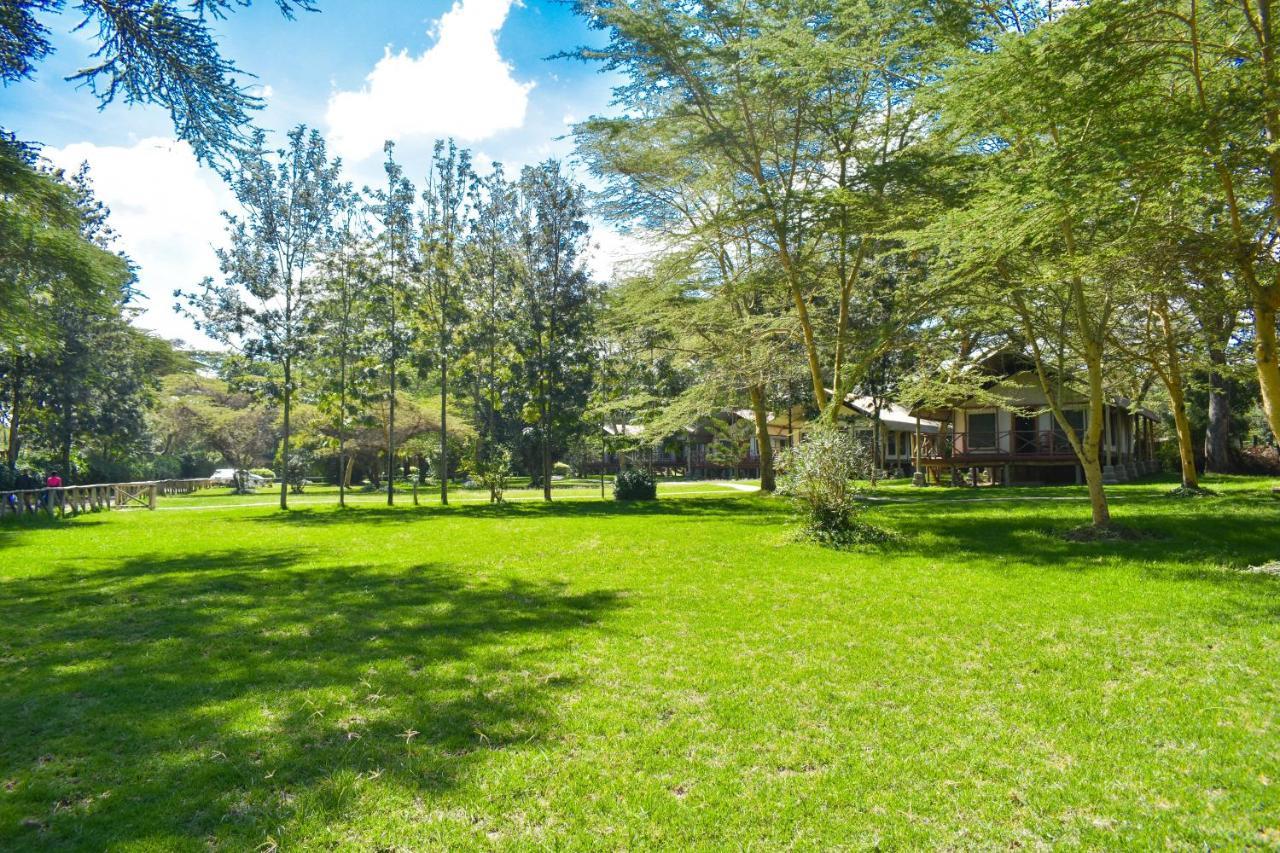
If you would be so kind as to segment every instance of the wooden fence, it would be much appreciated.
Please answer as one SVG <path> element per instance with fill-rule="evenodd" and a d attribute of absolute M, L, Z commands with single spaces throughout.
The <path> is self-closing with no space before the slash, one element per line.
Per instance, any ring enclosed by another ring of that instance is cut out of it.
<path fill-rule="evenodd" d="M 0 518 L 37 514 L 43 512 L 51 516 L 55 514 L 62 516 L 92 511 L 142 507 L 155 510 L 158 496 L 191 493 L 214 485 L 209 478 L 199 479 L 167 480 L 103 484 L 77 485 L 15 491 L 0 492 Z"/>

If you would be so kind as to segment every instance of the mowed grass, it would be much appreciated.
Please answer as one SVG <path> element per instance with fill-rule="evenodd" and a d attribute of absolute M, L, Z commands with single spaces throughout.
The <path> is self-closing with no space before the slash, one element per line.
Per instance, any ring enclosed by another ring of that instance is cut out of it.
<path fill-rule="evenodd" d="M 790 541 L 790 511 L 780 499 L 672 486 L 658 503 L 626 506 L 581 496 L 548 506 L 303 507 L 284 514 L 266 507 L 100 513 L 65 522 L 0 526 L 0 849 L 141 849 L 720 848 L 1264 847 L 1280 845 L 1280 577 L 1244 570 L 1280 558 L 1280 506 L 1263 480 L 1217 482 L 1218 499 L 1169 499 L 1170 482 L 1116 487 L 1115 516 L 1147 537 L 1118 543 L 1068 543 L 1057 534 L 1088 519 L 1078 490 L 881 489 L 868 519 L 902 534 L 893 546 L 840 553 Z"/>

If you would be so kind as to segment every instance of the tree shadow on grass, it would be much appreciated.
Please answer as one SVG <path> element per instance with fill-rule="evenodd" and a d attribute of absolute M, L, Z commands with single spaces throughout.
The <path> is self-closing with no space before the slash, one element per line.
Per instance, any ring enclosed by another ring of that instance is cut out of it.
<path fill-rule="evenodd" d="M 1130 560 L 1162 572 L 1184 575 L 1189 579 L 1238 577 L 1204 569 L 1206 563 L 1239 570 L 1280 557 L 1280 509 L 1250 496 L 1178 505 L 1165 498 L 1119 503 L 1113 509 L 1114 522 L 1136 533 L 1136 538 L 1117 541 L 1071 542 L 1062 534 L 1089 521 L 1088 504 L 1058 503 L 1028 509 L 1025 503 L 1007 508 L 997 504 L 931 502 L 908 509 L 902 504 L 882 507 L 895 529 L 907 535 L 901 547 L 922 555 L 961 554 L 992 561 L 1017 560 L 1047 567 L 1081 568 L 1099 565 L 1091 558 L 1112 556 Z"/>
<path fill-rule="evenodd" d="M 102 520 L 81 515 L 63 519 L 56 516 L 49 516 L 42 513 L 34 516 L 8 517 L 0 520 L 0 549 L 7 543 L 16 541 L 24 534 L 34 531 L 59 530 L 63 531 L 81 529 L 106 523 Z"/>
<path fill-rule="evenodd" d="M 776 499 L 741 495 L 622 502 L 605 500 L 521 501 L 498 505 L 475 503 L 458 503 L 446 507 L 431 505 L 385 507 L 350 506 L 344 509 L 311 507 L 288 511 L 243 516 L 248 523 L 328 526 L 345 524 L 366 525 L 402 524 L 427 521 L 434 517 L 486 519 L 581 518 L 600 519 L 659 516 L 674 521 L 697 521 L 715 518 L 729 518 L 780 524 L 786 521 L 785 507 Z"/>
<path fill-rule="evenodd" d="M 451 788 L 498 751 L 530 749 L 555 736 L 556 695 L 578 679 L 569 649 L 577 637 L 619 605 L 619 595 L 606 589 L 575 595 L 556 583 L 468 583 L 459 566 L 421 565 L 406 569 L 369 566 L 303 567 L 294 552 L 241 549 L 192 556 L 144 555 L 90 569 L 10 581 L 0 588 L 6 620 L 0 628 L 0 720 L 0 846 L 75 846 L 95 849 L 132 843 L 195 847 L 210 839 L 250 848 L 305 814 L 339 822 L 364 789 L 427 798 Z"/>

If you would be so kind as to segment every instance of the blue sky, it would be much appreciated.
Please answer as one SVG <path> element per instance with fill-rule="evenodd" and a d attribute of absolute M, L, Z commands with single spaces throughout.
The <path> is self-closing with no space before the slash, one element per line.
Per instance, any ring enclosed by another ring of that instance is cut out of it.
<path fill-rule="evenodd" d="M 548 56 L 599 39 L 561 3 L 532 0 L 522 5 L 505 0 L 459 0 L 455 3 L 400 0 L 321 0 L 322 12 L 284 20 L 268 0 L 262 0 L 216 25 L 224 55 L 252 74 L 267 103 L 255 122 L 276 134 L 300 122 L 321 130 L 347 165 L 348 177 L 360 186 L 380 179 L 382 138 L 393 138 L 410 178 L 424 176 L 432 140 L 452 135 L 475 153 L 481 166 L 498 159 L 511 171 L 546 158 L 569 156 L 568 123 L 607 109 L 611 80 L 592 65 Z M 72 29 L 80 18 L 70 13 L 47 17 L 57 52 L 40 65 L 35 78 L 0 89 L 0 123 L 25 139 L 41 143 L 49 160 L 68 169 L 87 159 L 100 195 L 111 206 L 120 246 L 140 264 L 140 288 L 147 298 L 140 326 L 198 342 L 188 322 L 172 314 L 170 294 L 175 287 L 189 288 L 216 271 L 212 246 L 223 239 L 218 211 L 234 203 L 211 170 L 197 166 L 185 146 L 176 142 L 165 110 L 113 104 L 100 112 L 92 95 L 63 79 L 87 62 L 92 45 Z M 596 228 L 594 270 L 608 276 L 614 260 L 626 254 L 626 241 L 602 226 Z"/>

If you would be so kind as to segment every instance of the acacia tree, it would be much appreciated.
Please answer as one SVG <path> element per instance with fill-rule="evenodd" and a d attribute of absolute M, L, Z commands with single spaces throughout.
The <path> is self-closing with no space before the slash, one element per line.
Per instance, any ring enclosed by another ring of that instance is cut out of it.
<path fill-rule="evenodd" d="M 659 346 L 700 367 L 701 378 L 682 390 L 680 401 L 664 401 L 670 412 L 653 420 L 651 440 L 656 441 L 685 425 L 672 423 L 672 416 L 708 415 L 739 400 L 726 399 L 726 392 L 746 395 L 750 402 L 760 454 L 761 489 L 775 491 L 773 456 L 768 430 L 768 389 L 780 371 L 780 358 L 796 328 L 787 316 L 786 287 L 771 270 L 773 255 L 752 237 L 751 199 L 736 190 L 732 176 L 688 142 L 690 123 L 669 117 L 647 121 L 617 120 L 586 122 L 577 129 L 578 150 L 605 184 L 603 211 L 614 220 L 640 229 L 661 248 L 662 258 L 628 283 L 612 313 L 634 313 L 636 325 L 650 326 L 665 333 Z"/>
<path fill-rule="evenodd" d="M 1276 316 L 1280 310 L 1280 268 L 1274 251 L 1280 240 L 1280 62 L 1275 50 L 1278 28 L 1270 0 L 1243 0 L 1231 3 L 1196 0 L 1162 0 L 1143 4 L 1115 3 L 1075 4 L 1049 27 L 1065 31 L 1057 45 L 1070 63 L 1086 63 L 1095 76 L 1109 80 L 1129 97 L 1104 99 L 1092 113 L 1096 122 L 1124 128 L 1134 136 L 1129 161 L 1160 172 L 1158 185 L 1179 187 L 1193 217 L 1179 211 L 1187 239 L 1217 244 L 1216 251 L 1243 299 L 1206 328 L 1214 326 L 1219 348 L 1237 314 L 1248 312 L 1253 322 L 1243 332 L 1251 340 L 1265 416 L 1273 431 L 1280 428 L 1280 359 Z M 1223 280 L 1221 272 L 1203 282 L 1214 290 Z"/>
<path fill-rule="evenodd" d="M 1012 318 L 1031 351 L 1042 390 L 1055 419 L 1079 459 L 1088 486 L 1094 527 L 1107 527 L 1111 521 L 1103 481 L 1101 440 L 1109 390 L 1106 356 L 1126 291 L 1111 273 L 1114 257 L 1122 254 L 1158 181 L 1135 141 L 1142 122 L 1125 122 L 1126 106 L 1146 96 L 1145 85 L 1121 61 L 1101 62 L 1079 49 L 1078 20 L 1069 15 L 1026 33 L 1014 30 L 973 56 L 944 82 L 942 106 L 947 130 L 958 150 L 971 155 L 973 178 L 962 207 L 929 226 L 940 254 L 939 273 L 963 279 L 971 298 L 1010 307 Z M 1076 430 L 1065 416 L 1063 391 L 1072 375 L 1081 377 L 1087 390 L 1088 416 L 1083 430 Z"/>
<path fill-rule="evenodd" d="M 295 368 L 310 344 L 317 290 L 316 270 L 331 240 L 334 214 L 348 188 L 339 181 L 341 161 L 328 159 L 324 139 L 318 132 L 299 125 L 287 134 L 288 147 L 269 153 L 264 132 L 254 131 L 251 148 L 241 158 L 230 185 L 242 209 L 240 214 L 225 213 L 230 247 L 217 250 L 224 283 L 206 279 L 201 292 L 184 295 L 197 327 L 215 340 L 235 347 L 251 359 L 270 361 L 282 371 L 276 395 L 281 401 L 283 422 L 281 460 L 287 466 L 290 455 L 291 411 L 295 389 Z M 280 507 L 287 510 L 288 484 L 281 480 Z"/>
<path fill-rule="evenodd" d="M 467 219 L 465 203 L 475 181 L 470 162 L 470 152 L 457 147 L 451 138 L 447 143 L 437 141 L 433 149 L 432 166 L 422 197 L 425 207 L 421 217 L 421 269 L 425 298 L 422 305 L 429 313 L 428 323 L 436 328 L 436 354 L 440 379 L 440 425 L 439 466 L 441 504 L 448 505 L 449 460 L 447 431 L 448 419 L 449 366 L 455 326 L 461 322 L 464 306 L 461 300 L 461 275 L 459 269 L 459 248 Z"/>
<path fill-rule="evenodd" d="M 896 227 L 883 201 L 897 164 L 922 135 L 927 115 L 913 106 L 913 93 L 936 65 L 939 54 L 929 37 L 939 44 L 961 32 L 945 15 L 926 15 L 904 4 L 806 2 L 783 7 L 751 2 L 728 7 L 710 3 L 675 5 L 654 0 L 611 2 L 579 1 L 577 7 L 595 28 L 608 32 L 608 44 L 579 53 L 625 74 L 628 82 L 614 91 L 624 113 L 612 119 L 611 133 L 654 134 L 708 160 L 724 175 L 723 195 L 743 197 L 742 211 L 751 213 L 750 237 L 771 260 L 790 300 L 816 407 L 827 411 L 831 386 L 843 393 L 854 385 L 871 358 L 851 353 L 851 307 L 861 282 L 863 265 L 877 250 L 877 236 Z M 654 125 L 679 122 L 686 132 L 672 137 Z M 879 348 L 890 346 L 894 330 L 886 324 Z"/>
<path fill-rule="evenodd" d="M 278 412 L 258 400 L 248 391 L 232 388 L 224 379 L 189 374 L 173 377 L 167 384 L 157 416 L 168 434 L 198 437 L 201 442 L 215 451 L 236 470 L 235 487 L 238 493 L 247 490 L 245 472 L 259 462 L 269 459 L 277 440 Z"/>
<path fill-rule="evenodd" d="M 369 210 L 381 229 L 375 237 L 373 259 L 371 299 L 383 329 L 384 362 L 387 374 L 387 407 L 385 435 L 387 483 L 387 505 L 394 505 L 397 373 L 399 359 L 405 348 L 405 319 L 410 309 L 409 277 L 415 264 L 413 207 L 415 199 L 415 188 L 394 158 L 394 144 L 388 140 L 385 144 L 384 171 L 387 183 L 385 189 L 364 190 L 369 200 Z"/>

